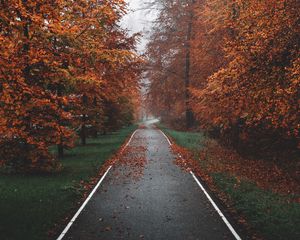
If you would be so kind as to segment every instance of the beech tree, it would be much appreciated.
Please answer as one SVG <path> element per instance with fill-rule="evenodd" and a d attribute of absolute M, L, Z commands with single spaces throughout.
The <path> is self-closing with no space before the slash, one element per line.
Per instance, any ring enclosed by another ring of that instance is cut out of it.
<path fill-rule="evenodd" d="M 190 106 L 190 93 L 189 89 L 191 84 L 191 43 L 193 32 L 194 10 L 195 0 L 188 0 L 186 1 L 164 1 L 152 2 L 153 5 L 160 9 L 160 13 L 152 30 L 151 38 L 147 48 L 148 66 L 148 77 L 151 83 L 149 91 L 149 100 L 154 102 L 150 105 L 155 114 L 162 113 L 162 117 L 166 120 L 172 120 L 180 121 L 184 120 L 187 128 L 191 127 L 193 123 L 193 115 Z"/>
<path fill-rule="evenodd" d="M 244 142 L 250 145 L 286 146 L 293 148 L 299 147 L 299 41 L 299 1 L 294 0 L 278 1 L 274 0 L 262 1 L 246 1 L 198 0 L 193 2 L 185 1 L 160 1 L 160 14 L 153 29 L 147 49 L 149 65 L 148 77 L 150 82 L 148 98 L 153 113 L 177 127 L 186 126 L 184 111 L 191 108 L 196 118 L 198 128 L 216 132 L 218 136 L 228 138 L 233 144 Z M 186 97 L 186 93 L 191 94 L 191 99 Z M 184 84 L 186 79 L 190 80 L 188 84 Z M 186 25 L 190 31 L 186 32 Z M 184 103 L 189 103 L 185 108 Z"/>
<path fill-rule="evenodd" d="M 104 119 L 102 101 L 106 98 L 110 99 L 125 95 L 129 99 L 138 95 L 123 94 L 126 90 L 118 91 L 128 82 L 132 83 L 124 86 L 130 88 L 132 92 L 138 92 L 138 66 L 140 62 L 134 51 L 135 37 L 129 37 L 126 31 L 120 29 L 117 23 L 125 12 L 126 2 L 117 0 L 113 1 L 82 0 L 66 1 L 57 0 L 41 1 L 21 0 L 23 1 L 0 1 L 0 130 L 1 134 L 0 143 L 0 158 L 8 165 L 12 165 L 20 170 L 35 171 L 48 171 L 61 168 L 59 162 L 49 151 L 49 146 L 58 145 L 59 153 L 63 155 L 63 149 L 74 145 L 76 129 L 83 133 L 87 118 L 92 126 L 99 129 Z M 124 70 L 123 76 L 119 79 L 117 74 Z M 88 99 L 86 105 L 83 99 Z M 127 71 L 136 71 L 128 74 Z"/>
<path fill-rule="evenodd" d="M 246 1 L 240 2 L 232 1 L 229 8 L 223 4 L 222 15 L 225 20 L 222 24 L 232 33 L 224 39 L 224 47 L 228 63 L 209 77 L 207 86 L 203 89 L 195 90 L 194 94 L 195 98 L 194 109 L 201 123 L 205 126 L 217 126 L 224 132 L 235 131 L 238 125 L 237 138 L 249 139 L 253 136 L 266 136 L 284 139 L 292 138 L 299 143 L 299 95 L 299 26 L 299 15 L 297 9 L 300 2 L 292 0 L 279 2 L 271 1 Z M 216 28 L 225 28 L 216 23 Z M 216 11 L 212 6 L 210 13 Z"/>
<path fill-rule="evenodd" d="M 68 77 L 64 70 L 63 63 L 64 56 L 57 55 L 57 35 L 62 34 L 61 29 L 62 16 L 61 15 L 62 5 L 61 1 L 49 1 L 43 2 L 22 0 L 24 1 L 1 1 L 0 30 L 1 35 L 0 39 L 1 43 L 0 71 L 1 87 L 0 101 L 1 105 L 1 156 L 8 164 L 12 164 L 22 168 L 43 168 L 45 171 L 58 165 L 49 152 L 48 147 L 54 144 L 61 144 L 62 139 L 67 140 L 63 143 L 71 147 L 73 140 L 73 134 L 71 130 L 64 126 L 63 122 L 68 122 L 71 118 L 70 114 L 63 110 L 62 106 L 67 104 L 67 98 L 61 94 L 62 86 L 67 87 Z"/>

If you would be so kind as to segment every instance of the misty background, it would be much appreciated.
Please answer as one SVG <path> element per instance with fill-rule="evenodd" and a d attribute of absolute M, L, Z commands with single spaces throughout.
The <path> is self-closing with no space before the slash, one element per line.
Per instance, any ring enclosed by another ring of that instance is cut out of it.
<path fill-rule="evenodd" d="M 149 31 L 151 28 L 152 24 L 155 19 L 157 14 L 157 10 L 150 9 L 147 5 L 148 2 L 149 4 L 149 0 L 127 0 L 128 6 L 128 13 L 121 21 L 121 27 L 126 28 L 131 31 L 129 32 L 132 34 L 137 33 L 141 33 L 142 35 L 140 39 L 140 43 L 138 44 L 137 48 L 139 52 L 144 52 L 145 48 L 146 45 L 148 41 L 147 38 Z"/>

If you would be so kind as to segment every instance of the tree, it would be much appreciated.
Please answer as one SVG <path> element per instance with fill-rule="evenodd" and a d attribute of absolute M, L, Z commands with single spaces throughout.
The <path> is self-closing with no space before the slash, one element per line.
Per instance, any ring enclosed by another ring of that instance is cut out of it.
<path fill-rule="evenodd" d="M 232 1 L 223 5 L 218 1 L 212 3 L 222 7 L 219 12 L 224 20 L 222 23 L 214 23 L 217 29 L 227 29 L 229 34 L 224 35 L 224 48 L 226 53 L 227 63 L 209 77 L 207 86 L 202 89 L 195 89 L 194 94 L 195 99 L 193 108 L 203 126 L 220 128 L 223 133 L 235 133 L 234 140 L 241 139 L 247 140 L 263 136 L 274 142 L 277 138 L 278 142 L 293 138 L 293 143 L 299 142 L 299 97 L 299 77 L 298 73 L 299 51 L 299 29 L 297 25 L 299 21 L 299 15 L 296 10 L 299 5 L 298 1 L 291 0 L 279 2 L 270 0 L 271 1 Z M 210 15 L 217 7 L 216 5 L 211 8 Z"/>
<path fill-rule="evenodd" d="M 198 127 L 212 132 L 236 145 L 243 143 L 256 146 L 260 144 L 273 146 L 273 150 L 282 146 L 299 147 L 299 26 L 299 1 L 294 0 L 278 1 L 273 0 L 263 1 L 245 1 L 199 0 L 194 2 L 186 1 L 165 1 L 155 2 L 160 9 L 160 13 L 153 29 L 147 51 L 149 64 L 147 69 L 150 84 L 148 96 L 151 110 L 157 115 L 179 127 L 183 126 L 183 111 L 191 108 L 197 120 Z M 184 106 L 184 99 L 189 99 L 188 105 Z"/>
<path fill-rule="evenodd" d="M 190 128 L 193 124 L 193 114 L 190 107 L 190 81 L 191 71 L 190 67 L 191 59 L 191 42 L 193 34 L 194 8 L 195 1 L 191 0 L 187 1 L 174 1 L 152 2 L 160 9 L 160 13 L 153 29 L 151 39 L 148 45 L 146 54 L 148 58 L 149 63 L 147 76 L 151 82 L 149 92 L 150 101 L 153 101 L 152 108 L 160 108 L 154 113 L 162 113 L 163 120 L 168 120 L 177 118 L 180 121 L 185 121 L 185 127 Z"/>
<path fill-rule="evenodd" d="M 60 26 L 62 5 L 60 1 L 51 1 L 42 3 L 23 0 L 23 1 L 0 2 L 1 8 L 0 22 L 1 44 L 0 70 L 1 88 L 0 102 L 1 108 L 1 155 L 10 164 L 16 165 L 21 168 L 38 169 L 48 170 L 58 165 L 47 149 L 50 145 L 59 144 L 62 138 L 67 140 L 66 145 L 72 145 L 73 133 L 61 123 L 70 120 L 70 114 L 59 107 L 67 104 L 67 98 L 57 93 L 65 78 L 62 61 L 63 57 L 57 55 L 55 50 L 56 46 L 56 36 L 59 32 Z"/>
<path fill-rule="evenodd" d="M 93 127 L 100 128 L 104 118 L 102 102 L 104 98 L 114 99 L 123 95 L 131 87 L 133 92 L 137 92 L 138 86 L 138 75 L 140 62 L 135 53 L 135 36 L 131 37 L 127 36 L 127 32 L 119 28 L 117 23 L 125 12 L 125 2 L 117 0 L 111 1 L 78 0 L 74 1 L 63 1 L 59 0 L 41 1 L 21 0 L 23 1 L 0 1 L 0 112 L 1 116 L 0 125 L 1 138 L 0 143 L 0 158 L 8 165 L 12 165 L 20 170 L 37 171 L 50 171 L 60 166 L 57 160 L 49 151 L 50 146 L 58 145 L 58 152 L 62 157 L 64 148 L 72 147 L 75 139 L 75 131 L 78 127 L 78 116 L 82 116 L 80 126 L 84 128 L 86 124 L 86 117 Z M 130 99 L 138 95 L 125 95 Z M 88 99 L 85 108 L 81 103 Z"/>

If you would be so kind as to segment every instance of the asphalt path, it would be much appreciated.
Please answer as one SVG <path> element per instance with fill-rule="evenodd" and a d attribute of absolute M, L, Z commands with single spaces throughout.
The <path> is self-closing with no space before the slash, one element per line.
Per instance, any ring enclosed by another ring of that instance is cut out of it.
<path fill-rule="evenodd" d="M 190 173 L 184 172 L 174 163 L 175 157 L 171 150 L 167 140 L 160 131 L 150 125 L 144 128 L 139 129 L 133 137 L 119 164 L 113 166 L 95 193 L 66 234 L 63 239 L 76 240 L 102 240 L 125 239 L 174 240 L 235 239 L 233 235 L 193 178 Z"/>

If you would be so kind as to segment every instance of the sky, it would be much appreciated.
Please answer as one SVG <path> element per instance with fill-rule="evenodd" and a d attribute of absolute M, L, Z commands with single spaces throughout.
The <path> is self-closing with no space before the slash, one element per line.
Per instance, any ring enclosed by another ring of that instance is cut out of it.
<path fill-rule="evenodd" d="M 155 11 L 150 11 L 146 8 L 145 4 L 150 0 L 127 0 L 127 1 L 129 5 L 129 9 L 128 13 L 121 21 L 121 26 L 130 30 L 131 33 L 134 33 L 141 32 L 143 35 L 138 46 L 138 50 L 142 53 L 145 49 L 145 46 L 147 42 L 147 33 L 150 29 L 152 24 L 152 21 L 155 19 L 156 13 Z"/>

